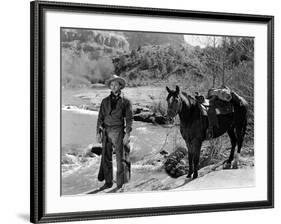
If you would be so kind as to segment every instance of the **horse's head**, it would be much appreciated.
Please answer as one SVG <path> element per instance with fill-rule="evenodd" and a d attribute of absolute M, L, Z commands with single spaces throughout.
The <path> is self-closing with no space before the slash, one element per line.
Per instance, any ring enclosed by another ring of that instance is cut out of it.
<path fill-rule="evenodd" d="M 182 102 L 180 96 L 180 90 L 178 86 L 176 86 L 176 90 L 170 90 L 169 87 L 166 87 L 167 92 L 168 90 L 167 103 L 168 106 L 167 111 L 167 116 L 170 118 L 174 118 L 180 111 L 182 106 Z"/>

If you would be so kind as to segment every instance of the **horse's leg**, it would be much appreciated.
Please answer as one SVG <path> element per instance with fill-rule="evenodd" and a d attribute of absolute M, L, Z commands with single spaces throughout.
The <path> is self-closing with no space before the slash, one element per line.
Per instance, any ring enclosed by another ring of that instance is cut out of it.
<path fill-rule="evenodd" d="M 188 173 L 187 178 L 191 178 L 191 177 L 193 173 L 193 152 L 192 154 L 188 148 L 189 153 L 188 151 L 188 159 L 189 165 L 189 169 Z"/>
<path fill-rule="evenodd" d="M 195 139 L 192 142 L 192 146 L 193 158 L 194 168 L 193 175 L 193 179 L 197 178 L 198 176 L 199 161 L 200 157 L 200 153 L 202 142 L 201 140 Z"/>
<path fill-rule="evenodd" d="M 238 148 L 236 154 L 235 152 L 234 160 L 232 164 L 232 168 L 235 169 L 237 169 L 239 164 L 240 158 L 240 153 L 242 146 L 244 138 L 245 133 L 244 133 L 242 128 L 238 128 L 236 129 L 237 137 L 237 142 Z"/>
<path fill-rule="evenodd" d="M 188 156 L 189 168 L 188 175 L 185 177 L 190 178 L 192 176 L 193 172 L 193 155 L 192 151 L 191 144 L 188 140 L 185 140 L 188 152 Z"/>
<path fill-rule="evenodd" d="M 225 161 L 224 166 L 223 168 L 226 169 L 230 169 L 231 167 L 231 163 L 234 157 L 235 148 L 237 143 L 237 139 L 234 131 L 234 128 L 231 128 L 227 131 L 230 138 L 231 144 L 231 150 L 229 158 Z"/>

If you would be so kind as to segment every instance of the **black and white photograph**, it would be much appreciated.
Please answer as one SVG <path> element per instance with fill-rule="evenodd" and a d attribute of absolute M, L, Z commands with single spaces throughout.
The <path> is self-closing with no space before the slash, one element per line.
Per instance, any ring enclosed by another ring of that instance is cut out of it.
<path fill-rule="evenodd" d="M 196 11 L 71 3 L 41 2 L 31 2 L 31 30 L 33 35 L 31 53 L 31 168 L 31 222 L 82 221 L 96 219 L 125 218 L 143 216 L 174 215 L 189 213 L 227 211 L 273 207 L 273 45 L 273 16 L 268 16 Z"/>
<path fill-rule="evenodd" d="M 255 38 L 251 36 L 242 36 L 153 32 L 122 30 L 103 30 L 87 28 L 60 27 L 61 103 L 61 170 L 61 196 L 106 194 L 117 193 L 121 194 L 169 191 L 197 191 L 255 187 L 255 147 L 254 143 L 255 121 L 254 113 L 255 45 Z"/>
<path fill-rule="evenodd" d="M 281 198 L 279 192 L 281 186 L 280 139 L 277 134 L 281 132 L 281 104 L 277 97 L 281 95 L 280 57 L 281 33 L 281 12 L 277 1 L 272 0 L 255 2 L 240 0 L 233 1 L 211 0 L 184 1 L 110 0 L 16 0 L 4 2 L 1 13 L 1 133 L 1 223 L 42 223 L 137 224 L 194 223 L 198 224 L 277 223 L 281 216 Z"/>

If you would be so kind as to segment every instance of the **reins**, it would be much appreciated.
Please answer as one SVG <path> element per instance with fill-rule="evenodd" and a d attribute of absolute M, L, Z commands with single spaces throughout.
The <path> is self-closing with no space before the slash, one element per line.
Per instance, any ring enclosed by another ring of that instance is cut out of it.
<path fill-rule="evenodd" d="M 173 126 L 168 127 L 168 130 L 166 131 L 166 135 L 164 143 L 163 143 L 158 152 L 161 152 L 166 144 L 168 139 L 168 137 L 171 133 L 173 131 L 169 130 L 173 128 Z"/>
<path fill-rule="evenodd" d="M 168 129 L 166 133 L 166 135 L 165 140 L 163 144 L 159 150 L 159 152 L 162 151 L 162 150 L 166 144 L 168 139 L 168 137 L 172 132 L 172 130 L 171 130 L 174 126 L 175 125 L 171 125 Z M 181 111 L 182 109 L 182 105 L 183 103 L 181 97 L 177 98 L 179 99 L 179 103 L 180 103 L 179 109 L 176 114 L 178 115 Z M 178 129 L 176 129 L 176 134 L 177 136 Z M 176 144 L 176 140 L 174 143 L 174 148 Z M 156 124 L 159 126 L 161 125 Z"/>

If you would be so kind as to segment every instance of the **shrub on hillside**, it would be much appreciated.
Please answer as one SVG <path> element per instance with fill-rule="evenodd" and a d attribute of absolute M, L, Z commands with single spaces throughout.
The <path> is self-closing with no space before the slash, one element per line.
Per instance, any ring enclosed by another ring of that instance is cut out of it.
<path fill-rule="evenodd" d="M 64 86 L 75 87 L 75 84 L 80 87 L 82 82 L 84 86 L 85 85 L 89 85 L 93 83 L 104 83 L 105 80 L 109 78 L 114 71 L 114 67 L 112 63 L 110 58 L 106 57 L 100 58 L 97 60 L 92 60 L 91 55 L 87 54 L 82 51 L 77 54 L 73 51 L 69 49 L 63 49 L 62 54 L 62 77 Z"/>

